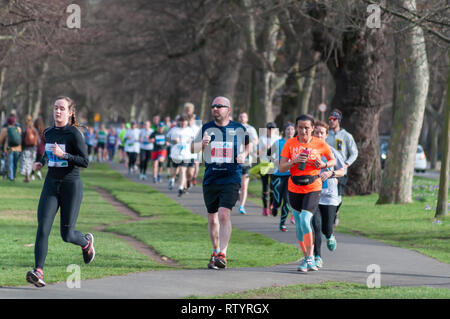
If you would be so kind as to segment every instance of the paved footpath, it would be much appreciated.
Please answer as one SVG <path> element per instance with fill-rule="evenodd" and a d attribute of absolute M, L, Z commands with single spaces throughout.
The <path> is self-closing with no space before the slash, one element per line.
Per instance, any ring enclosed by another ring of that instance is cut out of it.
<path fill-rule="evenodd" d="M 184 298 L 190 296 L 209 296 L 257 288 L 305 283 L 319 283 L 325 281 L 345 281 L 366 284 L 369 276 L 373 275 L 373 269 L 368 272 L 369 265 L 377 265 L 381 273 L 381 286 L 420 286 L 450 288 L 450 265 L 440 262 L 416 252 L 406 249 L 394 247 L 374 240 L 337 233 L 337 250 L 332 253 L 327 250 L 325 242 L 322 250 L 325 266 L 317 272 L 300 273 L 296 271 L 298 263 L 285 264 L 264 268 L 251 268 L 229 269 L 217 271 L 206 269 L 209 256 L 205 255 L 205 269 L 185 270 L 153 271 L 82 281 L 81 288 L 68 289 L 65 283 L 50 284 L 44 288 L 37 288 L 30 286 L 0 288 L 0 298 L 76 298 L 120 299 L 169 298 Z M 232 215 L 232 223 L 234 227 L 247 231 L 260 233 L 279 241 L 298 246 L 295 234 L 295 226 L 288 223 L 289 232 L 283 233 L 278 230 L 279 217 L 265 217 L 261 215 L 261 208 L 249 201 L 246 206 L 248 215 L 240 215 L 235 208 Z M 160 184 L 155 184 L 151 181 L 139 182 L 148 184 L 194 212 L 206 216 L 207 212 L 204 205 L 200 186 L 194 187 L 180 199 L 177 195 L 176 187 L 171 192 L 167 188 L 167 180 Z M 122 165 L 115 164 L 111 166 L 128 177 Z M 137 176 L 133 175 L 131 179 L 138 181 Z"/>

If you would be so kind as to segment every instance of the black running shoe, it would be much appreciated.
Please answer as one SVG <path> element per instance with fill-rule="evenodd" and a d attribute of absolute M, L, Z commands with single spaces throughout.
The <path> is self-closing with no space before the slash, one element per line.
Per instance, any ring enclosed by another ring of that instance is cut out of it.
<path fill-rule="evenodd" d="M 85 264 L 89 264 L 90 263 L 94 260 L 95 256 L 94 241 L 94 237 L 91 233 L 87 233 L 85 236 L 86 240 L 89 242 L 88 246 L 84 249 L 82 249 L 83 257 Z"/>
<path fill-rule="evenodd" d="M 27 282 L 28 282 L 36 286 L 37 287 L 43 287 L 46 285 L 43 279 L 43 274 L 42 270 L 38 269 L 34 269 L 34 270 L 27 272 L 26 277 Z"/>
<path fill-rule="evenodd" d="M 217 268 L 222 268 L 222 269 L 226 268 L 227 264 L 227 260 L 225 254 L 221 253 L 219 253 L 217 257 L 215 259 L 215 266 L 219 267 Z"/>
<path fill-rule="evenodd" d="M 214 251 L 213 255 L 212 253 L 210 259 L 208 266 L 208 269 L 217 269 L 219 268 L 215 265 L 215 261 L 217 257 L 217 255 Z"/>

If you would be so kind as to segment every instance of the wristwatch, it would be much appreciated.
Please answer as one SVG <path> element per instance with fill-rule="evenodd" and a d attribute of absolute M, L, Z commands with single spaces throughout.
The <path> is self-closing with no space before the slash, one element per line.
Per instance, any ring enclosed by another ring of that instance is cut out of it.
<path fill-rule="evenodd" d="M 63 157 L 66 161 L 67 159 L 68 161 L 69 155 L 68 153 L 64 153 Z"/>

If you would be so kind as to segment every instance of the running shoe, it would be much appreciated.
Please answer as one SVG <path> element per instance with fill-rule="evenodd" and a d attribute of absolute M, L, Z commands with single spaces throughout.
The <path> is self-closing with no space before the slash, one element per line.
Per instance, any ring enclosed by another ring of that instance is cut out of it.
<path fill-rule="evenodd" d="M 336 249 L 337 243 L 334 235 L 331 235 L 329 239 L 327 239 L 327 246 L 330 251 L 334 251 Z"/>
<path fill-rule="evenodd" d="M 82 248 L 83 257 L 85 264 L 89 264 L 90 263 L 94 260 L 95 256 L 94 241 L 94 237 L 91 233 L 87 233 L 85 236 L 86 239 L 89 243 L 87 247 L 86 248 Z"/>
<path fill-rule="evenodd" d="M 174 181 L 173 180 L 169 180 L 168 189 L 170 190 L 174 189 L 173 188 Z"/>
<path fill-rule="evenodd" d="M 220 252 L 215 260 L 215 266 L 219 267 L 217 268 L 222 268 L 222 269 L 226 268 L 227 264 L 227 260 L 225 254 L 224 254 Z"/>
<path fill-rule="evenodd" d="M 272 208 L 271 212 L 272 216 L 276 217 L 278 213 L 278 210 L 276 208 Z"/>
<path fill-rule="evenodd" d="M 28 282 L 36 286 L 37 287 L 43 287 L 46 285 L 43 279 L 43 273 L 41 269 L 35 269 L 31 271 L 29 271 L 27 272 L 26 277 L 27 282 Z"/>
<path fill-rule="evenodd" d="M 192 181 L 192 185 L 195 186 L 197 185 L 197 182 L 195 178 L 193 178 Z"/>
<path fill-rule="evenodd" d="M 208 269 L 220 269 L 215 265 L 215 261 L 217 257 L 217 254 L 214 252 L 215 253 L 211 254 L 210 260 L 208 264 Z"/>
<path fill-rule="evenodd" d="M 318 268 L 322 268 L 323 266 L 323 261 L 321 257 L 319 256 L 315 256 L 314 259 L 315 263 L 317 267 Z"/>
<path fill-rule="evenodd" d="M 183 189 L 179 189 L 178 192 L 178 197 L 181 197 L 185 192 L 185 190 Z"/>
<path fill-rule="evenodd" d="M 158 180 L 157 177 L 153 177 L 153 183 L 157 183 Z"/>
<path fill-rule="evenodd" d="M 295 226 L 295 220 L 293 216 L 291 214 L 290 220 L 291 224 L 294 224 Z"/>
<path fill-rule="evenodd" d="M 302 272 L 313 271 L 317 271 L 318 269 L 315 263 L 315 261 L 313 257 L 312 256 L 308 256 L 304 258 L 303 258 L 297 270 Z"/>
<path fill-rule="evenodd" d="M 283 226 L 280 226 L 280 231 L 285 232 L 287 232 L 288 231 L 286 226 L 285 225 L 281 225 Z"/>
<path fill-rule="evenodd" d="M 268 208 L 263 208 L 263 212 L 262 215 L 264 216 L 268 216 L 270 211 Z"/>
<path fill-rule="evenodd" d="M 239 209 L 239 213 L 244 215 L 247 214 L 247 213 L 244 206 L 240 206 Z"/>

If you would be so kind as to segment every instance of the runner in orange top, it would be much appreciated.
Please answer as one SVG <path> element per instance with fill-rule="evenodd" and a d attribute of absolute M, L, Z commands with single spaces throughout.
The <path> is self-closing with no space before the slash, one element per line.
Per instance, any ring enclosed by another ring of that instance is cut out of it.
<path fill-rule="evenodd" d="M 305 256 L 298 268 L 299 271 L 306 272 L 309 270 L 317 270 L 313 255 L 313 245 L 314 241 L 311 223 L 313 215 L 317 210 L 322 188 L 322 182 L 319 175 L 321 168 L 331 167 L 335 165 L 336 161 L 327 143 L 311 135 L 314 129 L 314 119 L 308 115 L 301 115 L 296 120 L 297 137 L 288 140 L 283 148 L 280 157 L 279 171 L 282 172 L 290 171 L 291 175 L 288 186 L 289 194 L 289 203 L 293 210 L 293 215 L 296 222 L 297 236 L 301 248 Z M 321 161 L 321 155 L 326 158 L 327 162 Z"/>

